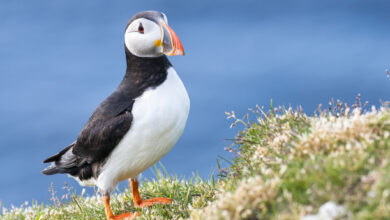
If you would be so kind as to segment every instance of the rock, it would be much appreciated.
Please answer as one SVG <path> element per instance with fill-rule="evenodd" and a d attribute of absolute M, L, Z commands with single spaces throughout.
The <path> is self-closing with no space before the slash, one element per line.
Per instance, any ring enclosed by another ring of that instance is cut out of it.
<path fill-rule="evenodd" d="M 335 203 L 331 201 L 328 201 L 320 207 L 318 213 L 313 215 L 307 215 L 300 219 L 303 220 L 333 220 L 340 217 L 347 216 L 347 211 L 345 207 L 343 206 L 338 205 Z"/>

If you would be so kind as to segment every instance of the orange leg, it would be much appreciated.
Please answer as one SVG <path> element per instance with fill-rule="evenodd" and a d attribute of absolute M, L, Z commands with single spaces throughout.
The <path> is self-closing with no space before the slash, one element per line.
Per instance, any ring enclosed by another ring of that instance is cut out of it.
<path fill-rule="evenodd" d="M 108 220 L 129 220 L 133 218 L 133 217 L 137 217 L 138 215 L 139 214 L 135 213 L 134 214 L 130 212 L 121 214 L 121 215 L 114 216 L 111 210 L 110 205 L 110 197 L 104 196 L 102 198 L 104 203 L 107 219 Z"/>
<path fill-rule="evenodd" d="M 130 179 L 131 186 L 132 190 L 133 198 L 135 206 L 142 207 L 148 206 L 152 206 L 154 204 L 167 204 L 171 203 L 171 199 L 167 198 L 163 198 L 159 197 L 160 198 L 154 198 L 146 200 L 142 200 L 139 193 L 138 186 L 138 181 L 134 179 Z"/>

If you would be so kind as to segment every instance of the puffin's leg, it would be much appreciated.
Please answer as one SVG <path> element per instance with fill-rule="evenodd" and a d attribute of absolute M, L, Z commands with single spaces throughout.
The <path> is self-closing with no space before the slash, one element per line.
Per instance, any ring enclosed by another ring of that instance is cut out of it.
<path fill-rule="evenodd" d="M 121 215 L 114 216 L 111 210 L 110 205 L 110 197 L 108 196 L 104 196 L 102 197 L 105 208 L 106 216 L 107 216 L 107 220 L 129 220 L 133 218 L 133 217 L 137 217 L 138 215 L 139 214 L 135 213 L 134 214 L 130 212 L 121 214 Z"/>
<path fill-rule="evenodd" d="M 171 199 L 167 198 L 163 198 L 159 197 L 160 198 L 154 198 L 146 200 L 142 200 L 139 193 L 138 186 L 139 182 L 135 179 L 130 179 L 130 183 L 132 190 L 133 198 L 135 206 L 142 207 L 148 206 L 152 206 L 154 204 L 167 204 L 171 203 Z"/>

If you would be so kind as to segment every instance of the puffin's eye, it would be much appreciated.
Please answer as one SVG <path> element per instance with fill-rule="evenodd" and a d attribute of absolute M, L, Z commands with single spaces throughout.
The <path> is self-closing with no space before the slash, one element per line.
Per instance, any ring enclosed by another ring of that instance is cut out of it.
<path fill-rule="evenodd" d="M 143 35 L 144 32 L 144 28 L 142 24 L 143 23 L 140 23 L 138 28 L 138 32 L 142 33 Z"/>

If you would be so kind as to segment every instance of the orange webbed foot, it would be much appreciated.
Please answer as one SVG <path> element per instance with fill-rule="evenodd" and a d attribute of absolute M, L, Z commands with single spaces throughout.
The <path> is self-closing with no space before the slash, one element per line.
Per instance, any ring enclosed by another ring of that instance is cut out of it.
<path fill-rule="evenodd" d="M 134 213 L 128 212 L 129 213 L 124 213 L 116 216 L 110 217 L 109 220 L 125 220 L 136 219 L 134 218 L 138 217 L 138 213 Z"/>
<path fill-rule="evenodd" d="M 141 203 L 139 204 L 135 204 L 136 207 L 149 207 L 155 204 L 169 204 L 173 201 L 172 200 L 168 198 L 164 198 L 160 197 L 158 198 L 154 198 L 146 200 L 141 201 Z"/>

